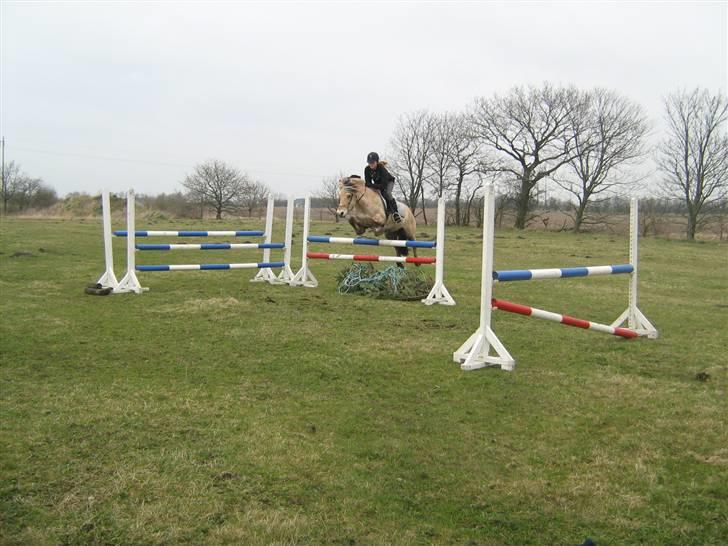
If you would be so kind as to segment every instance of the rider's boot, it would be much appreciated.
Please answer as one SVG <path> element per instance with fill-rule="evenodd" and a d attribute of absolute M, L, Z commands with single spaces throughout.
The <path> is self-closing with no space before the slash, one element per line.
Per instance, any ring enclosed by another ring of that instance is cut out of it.
<path fill-rule="evenodd" d="M 402 222 L 402 218 L 399 214 L 397 205 L 396 200 L 392 199 L 387 202 L 388 207 L 388 211 L 394 222 L 398 224 Z"/>

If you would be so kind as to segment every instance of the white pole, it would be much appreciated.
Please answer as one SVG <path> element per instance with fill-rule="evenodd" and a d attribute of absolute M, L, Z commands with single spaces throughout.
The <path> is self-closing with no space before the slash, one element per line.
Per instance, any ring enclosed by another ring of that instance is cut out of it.
<path fill-rule="evenodd" d="M 636 327 L 634 319 L 634 312 L 637 308 L 638 302 L 638 264 L 639 258 L 638 254 L 639 222 L 639 203 L 637 198 L 633 197 L 630 201 L 630 240 L 629 259 L 633 269 L 630 277 L 629 296 L 629 305 L 631 317 L 630 316 L 629 327 Z"/>
<path fill-rule="evenodd" d="M 481 279 L 481 291 L 480 324 L 478 329 L 453 355 L 454 361 L 461 363 L 461 370 L 472 370 L 494 365 L 499 365 L 503 370 L 512 371 L 515 365 L 515 361 L 491 329 L 491 318 L 492 308 L 491 304 L 493 283 L 492 277 L 493 267 L 493 253 L 495 222 L 495 195 L 493 186 L 489 185 L 485 187 L 483 225 L 483 241 Z M 498 356 L 490 356 L 491 345 Z"/>
<path fill-rule="evenodd" d="M 135 263 L 135 238 L 136 234 L 135 227 L 135 194 L 133 190 L 129 190 L 127 198 L 127 270 L 133 274 L 135 273 L 136 264 Z"/>
<path fill-rule="evenodd" d="M 436 258 L 436 282 L 441 284 L 443 282 L 444 274 L 444 234 L 446 219 L 445 202 L 442 196 L 438 201 L 437 215 Z"/>
<path fill-rule="evenodd" d="M 108 190 L 103 190 L 101 195 L 102 199 L 102 217 L 105 263 L 105 273 L 98 279 L 97 283 L 105 288 L 110 287 L 114 289 L 118 288 L 119 284 L 114 272 L 112 237 L 111 222 L 110 196 Z"/>
<path fill-rule="evenodd" d="M 264 242 L 268 244 L 272 242 L 272 230 L 275 201 L 273 196 L 269 196 L 267 203 L 265 231 L 265 237 Z M 276 276 L 270 268 L 261 268 L 251 282 L 265 282 L 274 283 L 276 280 Z M 265 248 L 263 251 L 263 262 L 266 263 L 270 262 L 270 248 Z"/>
<path fill-rule="evenodd" d="M 144 289 L 141 285 L 136 275 L 135 254 L 135 193 L 131 188 L 127 193 L 127 270 L 125 275 L 119 283 L 119 288 L 113 292 L 132 292 L 141 294 Z"/>
<path fill-rule="evenodd" d="M 291 267 L 291 255 L 292 239 L 293 219 L 295 202 L 293 197 L 289 196 L 287 200 L 285 236 L 284 266 L 277 278 L 277 283 L 290 284 L 294 277 Z"/>
<path fill-rule="evenodd" d="M 292 286 L 302 286 L 312 288 L 318 286 L 318 281 L 308 268 L 308 260 L 307 256 L 308 250 L 308 242 L 310 222 L 310 197 L 307 196 L 304 201 L 303 237 L 302 238 L 302 266 L 296 274 L 290 284 Z"/>
<path fill-rule="evenodd" d="M 630 201 L 629 252 L 629 259 L 633 269 L 630 275 L 630 279 L 628 299 L 628 308 L 610 325 L 617 328 L 626 322 L 628 327 L 641 335 L 653 339 L 657 338 L 659 334 L 657 330 L 640 310 L 638 306 L 638 274 L 639 252 L 639 204 L 638 199 L 633 197 Z"/>
<path fill-rule="evenodd" d="M 265 243 L 270 244 L 272 241 L 272 233 L 273 219 L 275 203 L 273 195 L 268 197 L 266 214 L 265 235 Z M 270 262 L 270 249 L 265 247 L 263 254 L 263 262 Z"/>
<path fill-rule="evenodd" d="M 435 282 L 433 287 L 428 295 L 422 302 L 429 305 L 436 304 L 455 305 L 455 301 L 449 293 L 444 284 L 444 271 L 446 208 L 445 199 L 441 197 L 438 201 L 437 216 L 436 257 L 436 271 Z"/>

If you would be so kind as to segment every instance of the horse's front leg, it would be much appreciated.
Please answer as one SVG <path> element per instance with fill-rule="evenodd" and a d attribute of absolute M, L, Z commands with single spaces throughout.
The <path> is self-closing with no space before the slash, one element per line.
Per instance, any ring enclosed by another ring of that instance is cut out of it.
<path fill-rule="evenodd" d="M 362 226 L 352 218 L 349 218 L 349 222 L 352 227 L 357 235 L 360 236 L 364 234 L 366 230 L 366 227 Z"/>

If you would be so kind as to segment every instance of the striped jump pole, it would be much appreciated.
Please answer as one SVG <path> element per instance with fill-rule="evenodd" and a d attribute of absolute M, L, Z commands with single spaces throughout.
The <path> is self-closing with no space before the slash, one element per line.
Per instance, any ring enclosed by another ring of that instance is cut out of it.
<path fill-rule="evenodd" d="M 283 268 L 285 262 L 264 262 L 262 263 L 234 263 L 212 264 L 181 264 L 159 265 L 140 265 L 136 266 L 136 271 L 188 271 L 199 270 L 203 271 L 210 270 L 224 270 L 247 269 L 260 269 Z"/>
<path fill-rule="evenodd" d="M 308 236 L 308 242 L 328 243 L 337 244 L 349 244 L 358 245 L 377 246 L 419 248 L 436 248 L 436 242 L 432 241 L 393 240 L 385 240 L 365 238 L 359 237 L 355 238 L 351 238 L 324 236 Z"/>
<path fill-rule="evenodd" d="M 307 252 L 307 259 L 339 260 L 377 262 L 413 263 L 416 264 L 434 264 L 436 259 L 433 257 L 417 257 L 366 255 L 340 254 L 335 254 L 315 252 Z"/>
<path fill-rule="evenodd" d="M 227 250 L 250 249 L 285 249 L 284 243 L 204 243 L 202 244 L 137 244 L 136 249 L 140 251 L 161 251 L 184 250 Z"/>
<path fill-rule="evenodd" d="M 493 280 L 501 282 L 514 281 L 548 279 L 580 277 L 632 273 L 635 268 L 630 264 L 613 265 L 544 269 L 515 270 L 493 271 Z"/>
<path fill-rule="evenodd" d="M 493 308 L 513 313 L 551 321 L 579 328 L 588 329 L 626 338 L 633 338 L 641 336 L 636 331 L 625 328 L 609 326 L 602 324 L 584 320 L 539 309 L 503 300 L 492 298 L 491 303 Z"/>
<path fill-rule="evenodd" d="M 258 237 L 266 235 L 264 231 L 251 230 L 233 231 L 213 231 L 185 230 L 163 231 L 135 230 L 134 237 Z M 114 236 L 121 237 L 128 237 L 130 231 L 126 230 L 118 230 L 113 232 Z"/>

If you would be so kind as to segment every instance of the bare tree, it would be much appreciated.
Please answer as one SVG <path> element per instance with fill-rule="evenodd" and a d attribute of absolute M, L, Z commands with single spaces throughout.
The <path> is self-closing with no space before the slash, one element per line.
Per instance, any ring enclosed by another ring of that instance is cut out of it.
<path fill-rule="evenodd" d="M 34 178 L 27 176 L 23 176 L 16 180 L 16 187 L 11 189 L 13 196 L 13 201 L 18 210 L 22 211 L 30 208 L 33 204 L 39 194 L 46 189 L 41 178 Z"/>
<path fill-rule="evenodd" d="M 635 178 L 628 175 L 624 170 L 645 154 L 644 140 L 648 130 L 645 112 L 640 105 L 610 90 L 598 88 L 584 94 L 584 100 L 573 110 L 568 130 L 574 151 L 563 176 L 556 175 L 552 178 L 562 188 L 573 195 L 577 201 L 574 207 L 574 231 L 579 232 L 585 220 L 585 211 L 589 203 L 600 195 L 614 190 L 617 186 L 635 182 Z"/>
<path fill-rule="evenodd" d="M 471 120 L 475 134 L 482 144 L 499 152 L 500 160 L 496 170 L 512 175 L 514 183 L 518 186 L 517 209 L 515 228 L 524 229 L 527 223 L 532 192 L 540 180 L 551 176 L 571 159 L 574 151 L 573 138 L 567 131 L 571 122 L 573 110 L 578 107 L 581 96 L 575 88 L 554 87 L 547 83 L 540 87 L 515 87 L 505 96 L 495 95 L 491 98 L 478 98 L 471 109 Z"/>
<path fill-rule="evenodd" d="M 339 180 L 345 177 L 340 173 L 337 175 L 323 178 L 319 188 L 315 195 L 321 205 L 328 210 L 337 222 L 339 221 L 339 217 L 335 214 L 339 201 Z"/>
<path fill-rule="evenodd" d="M 207 206 L 215 211 L 217 219 L 221 219 L 223 213 L 236 211 L 239 207 L 239 201 L 245 190 L 245 186 L 249 183 L 247 176 L 240 172 L 237 168 L 227 165 L 223 161 L 213 159 L 197 165 L 192 174 L 187 176 L 182 184 L 187 190 L 192 200 L 201 204 L 201 207 Z"/>
<path fill-rule="evenodd" d="M 428 178 L 428 172 L 427 165 L 432 148 L 433 132 L 433 117 L 425 110 L 405 114 L 399 118 L 391 143 L 393 154 L 393 169 L 396 174 L 398 185 L 404 196 L 405 202 L 414 212 L 421 199 L 423 215 L 425 210 L 424 195 L 424 186 Z"/>
<path fill-rule="evenodd" d="M 482 171 L 483 166 L 491 163 L 484 155 L 477 141 L 473 136 L 473 132 L 469 124 L 469 117 L 463 114 L 459 114 L 453 118 L 452 141 L 450 148 L 450 155 L 454 177 L 455 224 L 460 225 L 469 225 L 470 208 L 475 192 L 481 185 L 479 176 L 475 184 L 467 184 L 468 181 L 473 182 L 472 177 Z M 462 206 L 463 193 L 471 195 L 467 200 L 467 206 L 464 214 Z"/>
<path fill-rule="evenodd" d="M 668 194 L 683 199 L 687 209 L 687 240 L 693 240 L 703 218 L 703 214 L 728 194 L 728 138 L 722 128 L 728 117 L 728 103 L 724 94 L 711 95 L 708 91 L 697 88 L 691 92 L 681 91 L 669 95 L 665 100 L 665 117 L 668 127 L 668 134 L 658 148 L 658 164 L 664 175 L 663 186 Z"/>
<path fill-rule="evenodd" d="M 16 191 L 18 186 L 22 183 L 22 179 L 27 176 L 22 173 L 20 165 L 15 163 L 13 160 L 4 165 L 4 176 L 2 192 L 3 211 L 7 213 L 8 204 L 13 197 Z"/>
<path fill-rule="evenodd" d="M 431 151 L 426 160 L 429 175 L 427 181 L 437 197 L 442 197 L 448 190 L 451 184 L 453 172 L 452 150 L 455 125 L 455 118 L 451 113 L 433 114 L 430 121 L 432 130 L 431 137 Z"/>
<path fill-rule="evenodd" d="M 460 225 L 466 226 L 470 224 L 474 201 L 479 198 L 479 206 L 482 206 L 482 199 L 481 190 L 483 186 L 483 176 L 469 179 L 459 187 L 461 193 L 456 201 L 456 215 L 461 215 L 458 221 Z M 476 208 L 476 223 L 477 227 L 482 227 L 482 212 Z M 462 206 L 458 201 L 464 197 Z"/>
<path fill-rule="evenodd" d="M 57 198 L 55 190 L 43 182 L 42 178 L 35 178 L 28 175 L 22 171 L 21 166 L 13 161 L 11 161 L 4 166 L 5 180 L 5 186 L 2 198 L 3 209 L 6 213 L 9 208 L 16 211 L 23 211 L 33 207 L 39 207 L 48 206 L 56 202 Z"/>
<path fill-rule="evenodd" d="M 243 175 L 245 181 L 242 187 L 242 191 L 236 204 L 240 207 L 248 212 L 248 217 L 252 217 L 252 212 L 262 206 L 268 198 L 270 194 L 270 190 L 264 183 L 257 181 L 247 181 L 247 177 Z"/>

